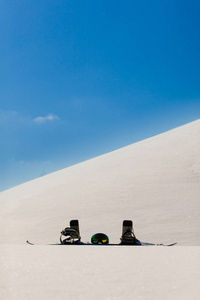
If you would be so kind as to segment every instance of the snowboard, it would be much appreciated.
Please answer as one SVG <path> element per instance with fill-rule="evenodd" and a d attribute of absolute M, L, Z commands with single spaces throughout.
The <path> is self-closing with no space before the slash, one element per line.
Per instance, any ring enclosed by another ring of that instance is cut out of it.
<path fill-rule="evenodd" d="M 177 244 L 175 241 L 175 243 L 167 244 L 157 244 L 139 241 L 135 236 L 133 228 L 133 224 L 132 220 L 124 220 L 122 226 L 122 235 L 120 239 L 121 241 L 118 245 L 117 243 L 99 244 L 93 244 L 88 242 L 86 243 L 82 242 L 81 239 L 79 225 L 79 221 L 77 220 L 71 220 L 70 223 L 70 227 L 66 227 L 65 229 L 61 231 L 60 242 L 61 243 L 45 244 L 42 245 L 49 245 L 70 246 L 173 246 Z M 30 245 L 38 245 L 40 244 L 35 244 L 27 240 L 26 243 Z"/>
<path fill-rule="evenodd" d="M 129 246 L 127 247 L 134 246 L 169 246 L 173 246 L 177 244 L 177 242 L 169 244 L 157 244 L 145 242 L 138 241 L 141 243 L 136 245 L 128 244 L 124 244 L 118 243 L 120 244 L 115 243 L 105 244 L 94 244 L 87 242 L 88 243 L 81 242 L 75 243 L 59 244 L 61 243 L 44 244 L 37 244 L 33 243 L 28 240 L 25 242 L 30 245 L 47 246 L 54 246 L 52 245 L 59 246 L 95 246 L 103 247 L 116 246 L 122 246 L 124 247 Z"/>

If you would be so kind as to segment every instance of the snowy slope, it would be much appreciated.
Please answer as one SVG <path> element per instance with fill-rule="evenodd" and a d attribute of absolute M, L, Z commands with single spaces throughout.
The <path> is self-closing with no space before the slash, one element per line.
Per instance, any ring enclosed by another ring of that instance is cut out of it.
<path fill-rule="evenodd" d="M 1 243 L 22 243 L 28 238 L 38 241 L 52 242 L 57 241 L 60 230 L 67 226 L 70 219 L 77 217 L 80 221 L 82 238 L 88 240 L 92 233 L 99 231 L 107 232 L 113 242 L 118 241 L 121 233 L 121 223 L 124 218 L 133 219 L 136 234 L 140 239 L 158 242 L 167 242 L 176 241 L 185 245 L 189 242 L 193 245 L 200 245 L 199 227 L 200 223 L 199 215 L 200 211 L 200 120 L 194 122 L 163 134 L 118 150 L 46 176 L 42 177 L 1 193 L 0 198 L 0 227 L 4 229 L 1 233 Z"/>
<path fill-rule="evenodd" d="M 2 300 L 63 299 L 132 299 L 195 300 L 200 299 L 199 283 L 200 279 L 200 231 L 200 120 L 194 122 L 157 136 L 46 176 L 37 179 L 0 193 L 0 288 Z M 37 243 L 58 242 L 60 230 L 67 226 L 71 218 L 78 218 L 80 222 L 82 240 L 88 241 L 93 233 L 101 231 L 108 234 L 111 242 L 120 242 L 122 219 L 133 219 L 136 236 L 143 241 L 165 243 L 177 241 L 180 246 L 168 247 L 151 247 L 57 246 L 31 246 L 24 243 L 28 239 Z"/>
<path fill-rule="evenodd" d="M 177 241 L 181 245 L 200 245 L 199 225 L 200 203 L 200 120 L 194 122 L 157 136 L 104 155 L 23 184 L 0 194 L 0 226 L 3 230 L 0 237 L 0 243 L 23 243 L 28 238 L 34 241 L 54 242 L 58 240 L 60 230 L 67 226 L 70 219 L 76 218 L 80 220 L 82 239 L 89 240 L 90 236 L 95 232 L 101 231 L 105 232 L 110 236 L 111 242 L 118 242 L 121 232 L 121 224 L 123 219 L 133 219 L 136 234 L 142 241 L 167 242 Z"/>

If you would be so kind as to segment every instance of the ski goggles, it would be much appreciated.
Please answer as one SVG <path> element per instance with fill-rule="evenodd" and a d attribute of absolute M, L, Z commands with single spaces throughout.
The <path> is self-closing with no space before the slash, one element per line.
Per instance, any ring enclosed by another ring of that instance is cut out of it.
<path fill-rule="evenodd" d="M 102 233 L 98 233 L 94 234 L 91 238 L 91 243 L 94 244 L 109 244 L 109 239 L 107 235 Z"/>

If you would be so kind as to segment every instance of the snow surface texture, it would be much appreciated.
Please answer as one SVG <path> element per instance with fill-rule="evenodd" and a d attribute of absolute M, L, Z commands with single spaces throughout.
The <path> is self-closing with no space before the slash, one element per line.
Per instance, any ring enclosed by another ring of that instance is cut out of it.
<path fill-rule="evenodd" d="M 0 235 L 1 279 L 0 283 L 1 299 L 94 299 L 163 299 L 200 299 L 199 283 L 200 279 L 200 181 L 200 120 L 191 123 L 154 137 L 37 179 L 0 193 Z M 118 243 L 121 233 L 123 219 L 133 219 L 135 234 L 143 242 L 165 243 L 178 242 L 179 246 L 169 247 L 139 247 L 69 246 L 32 246 L 24 244 L 27 239 L 36 243 L 58 243 L 60 231 L 69 225 L 70 219 L 79 219 L 82 240 L 87 242 L 96 231 L 108 234 L 111 243 Z"/>

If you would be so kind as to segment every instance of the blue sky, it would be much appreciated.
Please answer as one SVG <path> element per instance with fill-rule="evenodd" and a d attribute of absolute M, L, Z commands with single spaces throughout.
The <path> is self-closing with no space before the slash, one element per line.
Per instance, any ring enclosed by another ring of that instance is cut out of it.
<path fill-rule="evenodd" d="M 21 183 L 141 140 L 195 120 L 200 118 L 200 6 L 199 1 L 158 0 L 154 1 L 142 1 L 126 0 L 122 1 L 62 0 L 37 0 L 33 1 L 21 0 L 1 0 L 0 5 L 0 38 L 1 42 L 0 69 L 0 191 Z"/>

